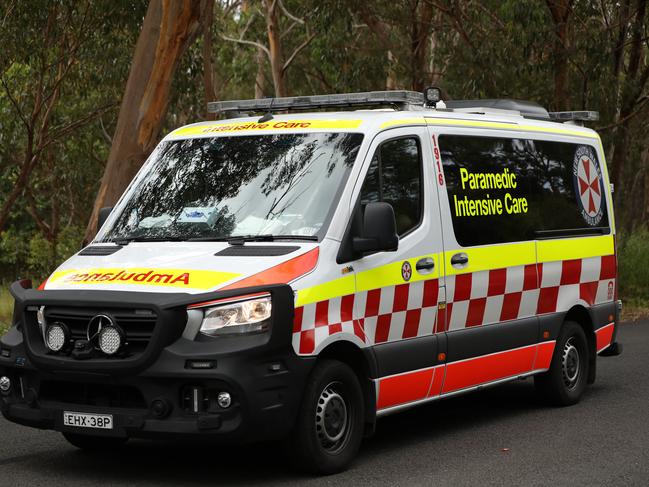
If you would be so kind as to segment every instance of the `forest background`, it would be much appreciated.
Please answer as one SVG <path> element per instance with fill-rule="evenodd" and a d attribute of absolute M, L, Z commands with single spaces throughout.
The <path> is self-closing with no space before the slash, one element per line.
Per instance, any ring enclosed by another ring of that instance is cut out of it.
<path fill-rule="evenodd" d="M 0 328 L 10 320 L 12 303 L 7 284 L 19 277 L 41 280 L 94 234 L 98 209 L 113 204 L 159 140 L 169 131 L 183 124 L 213 118 L 205 112 L 207 101 L 394 89 L 420 90 L 429 85 L 440 86 L 448 99 L 509 98 L 533 100 L 552 110 L 597 110 L 601 120 L 589 125 L 602 135 L 614 192 L 618 238 L 620 295 L 626 303 L 626 319 L 648 313 L 649 301 L 649 14 L 644 0 L 155 0 L 6 0 L 0 3 L 0 186 Z"/>

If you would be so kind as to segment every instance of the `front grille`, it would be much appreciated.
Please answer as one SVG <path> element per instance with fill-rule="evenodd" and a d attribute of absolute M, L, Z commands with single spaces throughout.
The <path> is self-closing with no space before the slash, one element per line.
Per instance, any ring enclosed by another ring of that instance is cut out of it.
<path fill-rule="evenodd" d="M 69 328 L 72 341 L 86 340 L 89 322 L 97 315 L 104 314 L 111 316 L 126 335 L 124 351 L 119 356 L 139 354 L 145 350 L 154 332 L 157 316 L 149 310 L 115 309 L 107 309 L 97 310 L 71 308 L 45 307 L 45 321 L 49 324 L 56 322 L 64 323 Z"/>
<path fill-rule="evenodd" d="M 119 408 L 140 409 L 147 409 L 147 404 L 141 392 L 134 386 L 102 384 L 92 384 L 63 381 L 43 381 L 40 386 L 39 399 L 45 401 L 50 401 L 81 405 Z"/>

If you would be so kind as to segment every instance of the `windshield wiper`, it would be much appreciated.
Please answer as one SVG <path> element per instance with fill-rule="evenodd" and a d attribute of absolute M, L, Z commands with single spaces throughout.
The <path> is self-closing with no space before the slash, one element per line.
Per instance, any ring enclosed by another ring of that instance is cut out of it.
<path fill-rule="evenodd" d="M 113 239 L 110 241 L 118 245 L 127 245 L 131 242 L 164 242 L 168 241 L 172 242 L 183 241 L 184 239 L 180 237 L 154 237 L 139 236 L 135 237 L 121 237 Z"/>
<path fill-rule="evenodd" d="M 261 242 L 268 241 L 291 240 L 319 241 L 317 236 L 301 235 L 283 235 L 261 234 L 258 235 L 247 235 L 223 237 L 199 237 L 186 239 L 189 241 L 216 241 L 214 242 L 226 241 L 231 245 L 241 245 L 247 242 Z"/>

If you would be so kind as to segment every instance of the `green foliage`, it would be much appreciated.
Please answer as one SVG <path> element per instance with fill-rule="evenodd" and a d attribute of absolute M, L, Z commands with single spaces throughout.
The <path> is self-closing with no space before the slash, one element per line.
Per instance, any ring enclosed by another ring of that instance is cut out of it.
<path fill-rule="evenodd" d="M 49 87 L 56 75 L 56 61 L 65 55 L 72 61 L 50 121 L 52 129 L 60 128 L 107 104 L 114 108 L 80 126 L 48 147 L 29 181 L 30 202 L 23 193 L 12 210 L 6 230 L 0 233 L 0 279 L 48 275 L 61 261 L 78 249 L 110 149 L 122 95 L 148 0 L 11 0 L 0 3 L 0 78 L 0 204 L 16 184 L 29 136 L 17 111 L 30 116 L 40 82 Z M 285 74 L 291 95 L 376 90 L 386 89 L 388 77 L 397 88 L 412 88 L 414 66 L 416 35 L 424 27 L 428 52 L 424 68 L 426 82 L 440 83 L 451 98 L 508 97 L 533 100 L 550 107 L 553 102 L 555 68 L 552 50 L 557 38 L 548 3 L 538 0 L 402 0 L 283 0 L 279 19 L 285 60 L 300 47 L 310 32 L 316 36 L 296 55 Z M 573 109 L 592 109 L 601 111 L 600 131 L 607 151 L 615 140 L 612 127 L 620 106 L 620 87 L 614 71 L 621 2 L 573 2 L 568 58 L 567 103 Z M 257 46 L 233 41 L 237 39 L 264 45 L 269 44 L 261 0 L 217 0 L 214 5 L 211 60 L 217 99 L 253 98 L 258 75 L 265 79 L 264 96 L 274 93 L 268 58 L 263 55 L 260 66 Z M 203 40 L 201 35 L 182 58 L 175 75 L 162 136 L 179 126 L 205 118 Z M 629 129 L 625 175 L 616 185 L 631 196 L 648 186 L 649 125 L 645 121 L 649 104 L 644 103 Z M 620 238 L 620 281 L 622 295 L 627 300 L 649 295 L 649 281 L 638 258 L 646 259 L 640 232 Z M 358 9 L 362 5 L 384 27 L 389 51 L 362 19 Z M 427 26 L 419 23 L 420 13 L 431 4 L 434 8 Z M 618 222 L 627 222 L 633 208 L 617 207 Z M 641 69 L 647 69 L 647 48 L 643 50 Z M 644 202 L 633 203 L 639 209 L 648 208 L 649 193 Z M 622 81 L 629 59 L 622 59 Z M 639 217 L 634 226 L 647 225 Z M 49 236 L 43 223 L 53 229 Z M 78 40 L 78 47 L 68 50 Z"/>
<path fill-rule="evenodd" d="M 8 290 L 8 287 L 0 284 L 0 335 L 6 331 L 10 325 L 13 311 L 13 307 L 14 301 Z"/>
<path fill-rule="evenodd" d="M 35 0 L 28 2 L 0 2 L 0 42 L 4 47 L 0 54 L 0 207 L 14 187 L 31 150 L 40 146 L 40 120 L 31 132 L 25 127 L 39 101 L 55 98 L 48 123 L 51 134 L 82 120 L 39 152 L 39 159 L 30 177 L 28 186 L 11 209 L 7 227 L 0 234 L 0 279 L 12 280 L 17 277 L 48 275 L 55 266 L 79 247 L 109 151 L 121 97 L 128 74 L 133 51 L 147 4 L 146 0 L 127 0 L 116 3 L 109 0 Z M 69 65 L 67 73 L 56 90 L 61 58 Z M 101 115 L 84 119 L 102 107 L 113 107 Z"/>
<path fill-rule="evenodd" d="M 68 226 L 60 233 L 55 243 L 47 240 L 39 233 L 34 232 L 28 236 L 17 232 L 13 229 L 0 233 L 0 265 L 7 280 L 13 280 L 19 278 L 34 278 L 37 284 L 46 277 L 63 261 L 79 250 L 79 243 L 84 230 L 81 226 Z"/>
<path fill-rule="evenodd" d="M 629 234 L 621 234 L 618 238 L 618 272 L 620 297 L 630 305 L 636 307 L 638 306 L 649 307 L 649 232 L 645 229 L 641 229 Z"/>

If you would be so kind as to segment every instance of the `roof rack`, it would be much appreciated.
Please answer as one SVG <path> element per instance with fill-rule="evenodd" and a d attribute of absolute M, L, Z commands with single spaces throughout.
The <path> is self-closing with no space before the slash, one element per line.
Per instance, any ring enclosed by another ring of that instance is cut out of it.
<path fill-rule="evenodd" d="M 448 100 L 437 104 L 441 92 L 438 88 L 428 87 L 424 93 L 404 90 L 378 91 L 354 93 L 288 97 L 208 102 L 208 113 L 224 114 L 228 118 L 236 117 L 242 114 L 338 108 L 371 108 L 388 107 L 398 110 L 422 110 L 426 108 L 433 108 L 437 105 L 437 109 L 467 113 L 519 116 L 531 119 L 579 124 L 583 122 L 597 121 L 600 113 L 593 111 L 575 111 L 549 112 L 543 107 L 535 102 L 511 99 Z"/>
<path fill-rule="evenodd" d="M 446 107 L 452 109 L 457 109 L 465 112 L 474 113 L 494 113 L 497 111 L 503 111 L 516 112 L 526 118 L 542 120 L 551 120 L 550 116 L 546 109 L 534 102 L 510 99 L 480 99 L 478 100 L 451 100 L 445 101 Z"/>
<path fill-rule="evenodd" d="M 244 100 L 208 102 L 208 112 L 229 115 L 250 112 L 273 112 L 289 110 L 307 110 L 325 108 L 391 107 L 400 110 L 422 109 L 424 104 L 423 94 L 419 92 L 400 90 L 396 91 L 380 91 L 356 93 L 287 97 Z"/>

